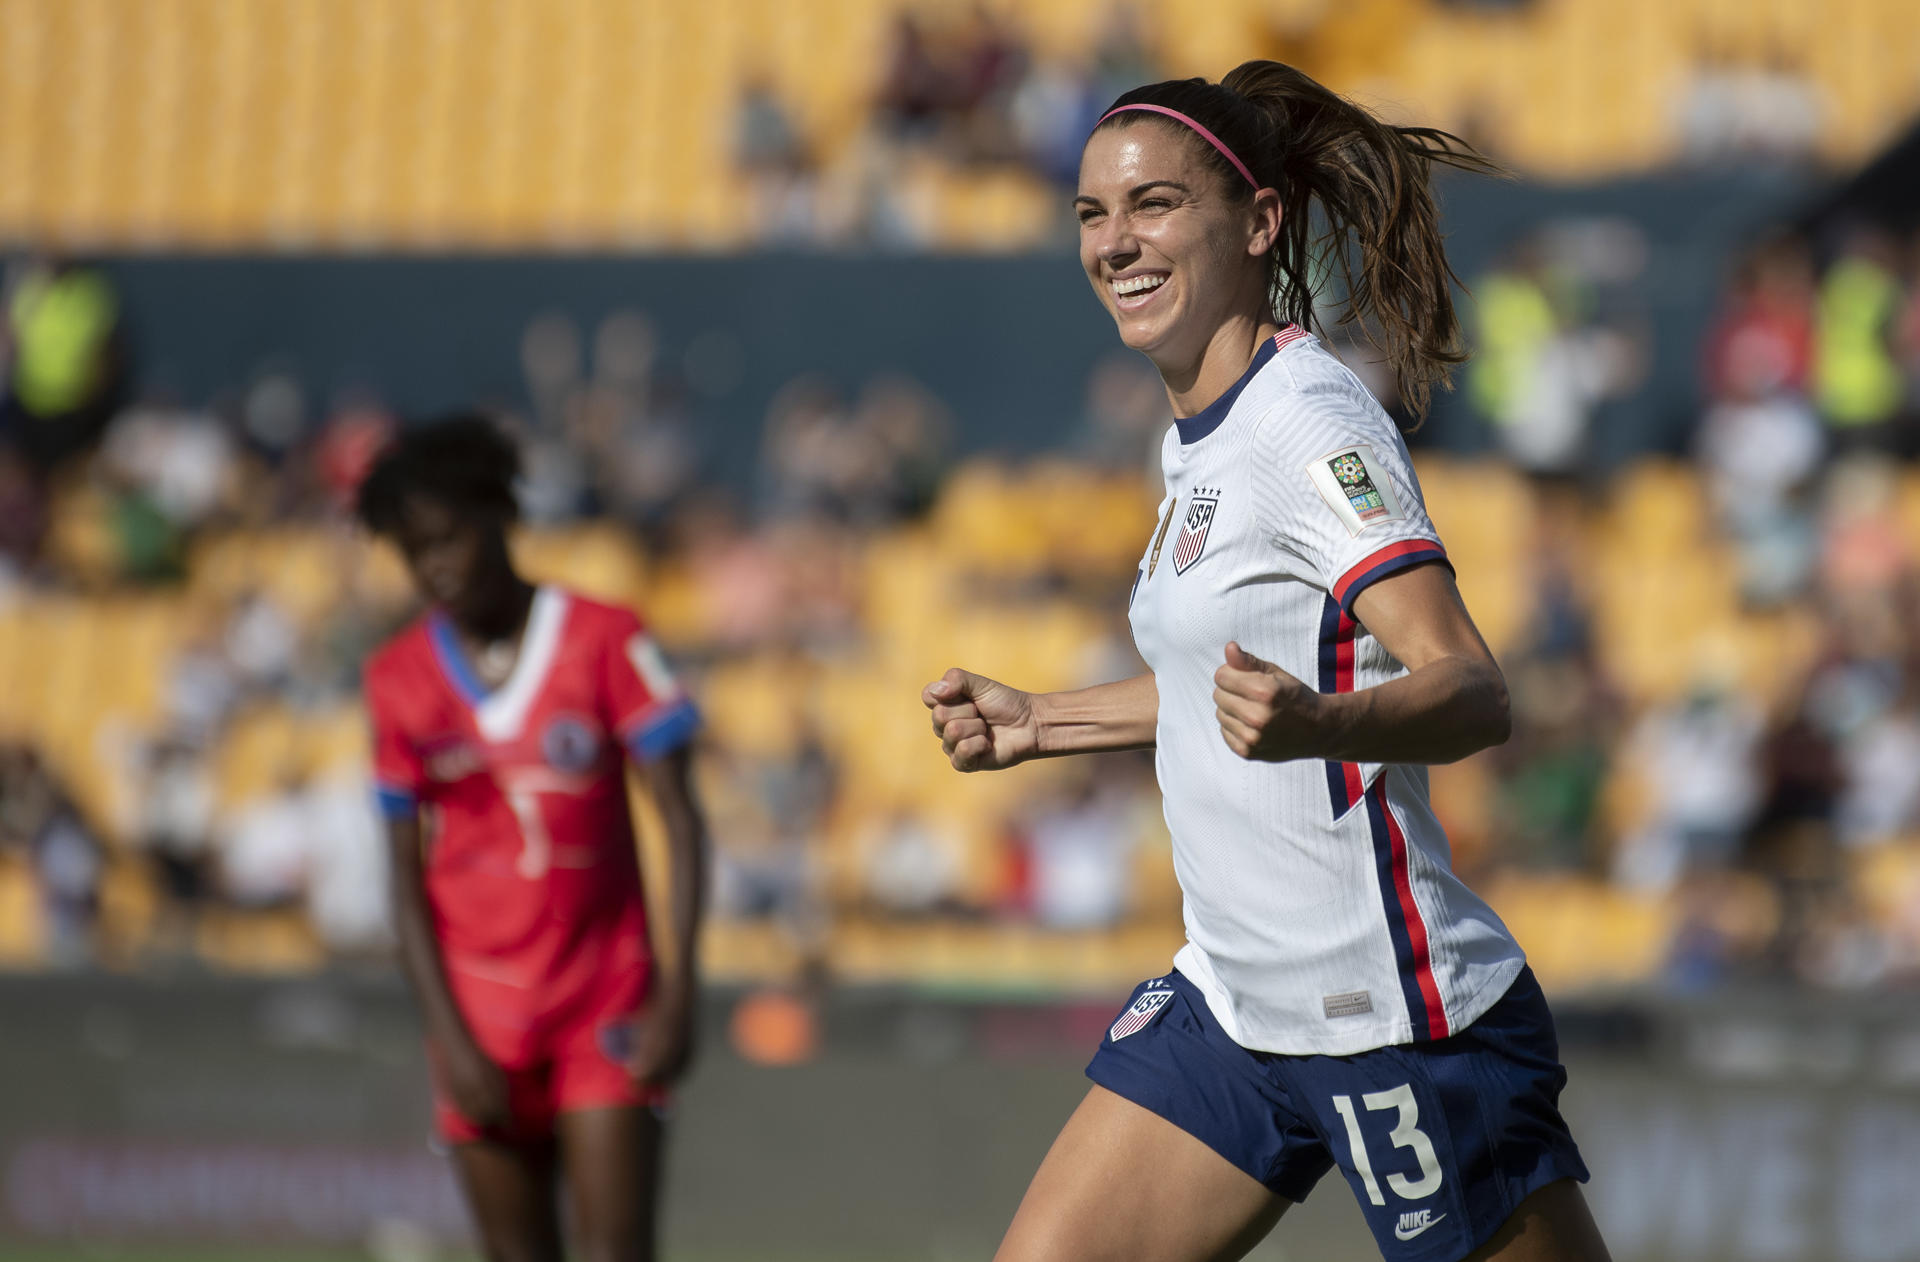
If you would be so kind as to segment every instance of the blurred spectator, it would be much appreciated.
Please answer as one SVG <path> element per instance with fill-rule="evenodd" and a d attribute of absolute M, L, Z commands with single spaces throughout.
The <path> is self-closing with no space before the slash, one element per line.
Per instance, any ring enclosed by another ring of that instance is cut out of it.
<path fill-rule="evenodd" d="M 1033 171 L 1057 186 L 1070 187 L 1077 180 L 1081 151 L 1107 100 L 1086 67 L 1071 61 L 1039 60 L 1033 62 L 1007 102 L 1007 115 L 1013 143 Z"/>
<path fill-rule="evenodd" d="M 1695 438 L 1695 453 L 1705 473 L 1718 518 L 1735 546 L 1744 598 L 1754 606 L 1775 605 L 1801 591 L 1813 571 L 1818 546 L 1806 493 L 1825 456 L 1826 440 L 1819 421 L 1806 400 L 1812 356 L 1812 276 L 1803 247 L 1795 240 L 1782 238 L 1759 248 L 1742 264 L 1734 289 L 1707 338 L 1706 377 L 1712 399 Z"/>
<path fill-rule="evenodd" d="M 862 388 L 844 442 L 872 453 L 872 465 L 862 469 L 865 484 L 855 480 L 842 487 L 848 517 L 871 524 L 885 524 L 922 513 L 930 505 L 943 470 L 952 423 L 945 406 L 919 382 L 900 373 L 873 378 Z"/>
<path fill-rule="evenodd" d="M 204 625 L 186 643 L 170 665 L 164 682 L 163 717 L 176 742 L 204 748 L 216 738 L 240 698 L 240 687 L 224 648 L 222 634 L 209 625 Z"/>
<path fill-rule="evenodd" d="M 1814 378 L 1817 405 L 1842 450 L 1871 449 L 1897 454 L 1908 446 L 1905 436 L 1897 432 L 1897 421 L 1905 400 L 1906 382 L 1892 342 L 1902 303 L 1894 244 L 1881 233 L 1857 230 L 1821 281 L 1816 308 Z"/>
<path fill-rule="evenodd" d="M 558 406 L 565 417 L 566 445 L 582 459 L 592 499 L 603 510 L 652 534 L 659 532 L 682 497 L 691 490 L 699 465 L 684 385 L 676 375 L 658 370 L 657 337 L 652 323 L 640 312 L 622 309 L 606 315 L 595 331 L 591 377 Z M 576 489 L 575 506 L 583 499 Z"/>
<path fill-rule="evenodd" d="M 807 376 L 786 383 L 770 402 L 760 457 L 761 501 L 773 515 L 832 513 L 838 506 L 837 487 L 852 482 L 847 470 L 864 462 L 867 454 L 850 448 L 844 405 L 836 389 L 820 378 Z"/>
<path fill-rule="evenodd" d="M 222 824 L 218 858 L 221 890 L 234 905 L 244 909 L 267 909 L 288 906 L 299 900 L 306 883 L 313 838 L 305 792 L 305 776 L 290 766 L 283 768 L 274 785 L 260 796 L 241 804 Z"/>
<path fill-rule="evenodd" d="M 144 500 L 166 519 L 171 533 L 182 537 L 210 519 L 230 495 L 235 453 L 228 432 L 215 417 L 203 411 L 145 406 L 122 412 L 107 429 L 100 454 L 100 468 L 119 486 Z"/>
<path fill-rule="evenodd" d="M 1782 48 L 1761 62 L 1746 61 L 1709 46 L 1699 54 L 1677 105 L 1678 127 L 1686 160 L 1696 165 L 1719 165 L 1758 159 L 1785 162 L 1806 161 L 1814 155 L 1824 120 L 1824 103 L 1816 85 Z"/>
<path fill-rule="evenodd" d="M 865 528 L 885 525 L 925 509 L 940 471 L 951 424 L 944 407 L 918 381 L 893 374 L 869 380 L 851 412 L 837 390 L 819 377 L 798 377 L 778 392 L 770 405 L 761 458 L 762 499 L 774 517 L 820 517 Z"/>
<path fill-rule="evenodd" d="M 1905 374 L 1907 386 L 1906 412 L 1910 431 L 1920 430 L 1920 229 L 1916 229 L 1907 242 L 1906 296 L 1895 339 L 1896 352 Z"/>
<path fill-rule="evenodd" d="M 391 924 L 388 887 L 389 867 L 385 831 L 370 805 L 374 789 L 363 767 L 353 766 L 320 779 L 308 789 L 303 802 L 309 836 L 305 892 L 307 912 L 322 941 L 334 952 L 350 955 L 384 951 L 390 942 Z"/>
<path fill-rule="evenodd" d="M 306 397 L 298 380 L 288 372 L 273 368 L 263 372 L 248 385 L 242 397 L 240 412 L 242 436 L 254 451 L 276 468 L 288 459 L 307 435 Z"/>
<path fill-rule="evenodd" d="M 758 773 L 760 796 L 768 816 L 779 830 L 800 847 L 808 847 L 820 836 L 838 788 L 839 772 L 816 731 L 810 725 L 802 729 L 790 753 L 784 758 L 762 760 Z"/>
<path fill-rule="evenodd" d="M 1735 860 L 1747 831 L 1760 812 L 1765 790 L 1757 760 L 1763 718 L 1748 700 L 1733 691 L 1731 681 L 1709 669 L 1703 672 L 1688 695 L 1675 704 L 1650 710 L 1628 736 L 1624 751 L 1648 798 L 1645 825 L 1635 834 L 1623 840 L 1615 857 L 1614 878 L 1628 887 L 1656 891 L 1670 890 L 1694 869 L 1723 867 Z"/>
<path fill-rule="evenodd" d="M 174 583 L 185 573 L 187 535 L 182 523 L 163 509 L 150 492 L 118 466 L 104 462 L 96 468 L 110 550 L 109 560 L 110 577 L 135 584 Z"/>
<path fill-rule="evenodd" d="M 818 234 L 817 179 L 812 159 L 789 109 L 766 74 L 747 75 L 736 108 L 734 131 L 734 160 L 749 184 L 756 240 L 772 244 L 813 242 Z"/>
<path fill-rule="evenodd" d="M 1469 396 L 1492 425 L 1498 441 L 1516 465 L 1534 474 L 1570 476 L 1584 465 L 1594 404 L 1620 387 L 1627 350 L 1613 331 L 1585 322 L 1578 279 L 1570 270 L 1553 266 L 1544 238 L 1535 236 L 1516 249 L 1509 264 L 1476 284 L 1477 354 L 1468 369 Z"/>
<path fill-rule="evenodd" d="M 297 629 L 278 604 L 270 595 L 256 590 L 241 594 L 225 627 L 223 651 L 239 689 L 250 694 L 268 694 L 285 691 L 293 682 L 300 645 Z"/>
<path fill-rule="evenodd" d="M 1841 841 L 1855 847 L 1886 843 L 1920 828 L 1920 676 L 1910 665 L 1900 690 L 1886 709 L 1863 720 L 1850 734 L 1841 751 L 1845 786 L 1836 812 Z"/>
<path fill-rule="evenodd" d="M 947 36 L 953 62 L 955 142 L 958 155 L 964 160 L 979 162 L 1009 161 L 1019 157 L 1011 113 L 1012 101 L 1032 62 L 1030 53 L 1015 28 L 996 11 L 977 1 Z"/>
<path fill-rule="evenodd" d="M 822 851 L 827 815 L 834 804 L 840 782 L 840 770 L 812 726 L 802 725 L 788 749 L 751 755 L 714 743 L 703 762 L 703 801 L 715 803 L 709 825 L 715 841 L 712 898 L 716 915 L 744 920 L 771 920 L 805 950 L 813 950 L 821 934 Z M 788 659 L 794 679 L 804 670 L 800 659 Z"/>
<path fill-rule="evenodd" d="M 1778 237 L 1759 246 L 1740 262 L 1733 287 L 1707 335 L 1707 388 L 1716 397 L 1764 398 L 1783 393 L 1805 395 L 1809 388 L 1813 351 L 1813 308 L 1816 290 L 1812 264 L 1804 243 L 1793 237 Z"/>
<path fill-rule="evenodd" d="M 903 8 L 894 16 L 875 99 L 875 117 L 883 132 L 897 139 L 930 140 L 937 130 L 942 117 L 956 96 L 956 88 L 948 72 L 937 59 L 934 46 L 917 15 Z"/>
<path fill-rule="evenodd" d="M 395 418 L 372 397 L 356 393 L 348 395 L 326 420 L 314 442 L 310 458 L 312 470 L 326 509 L 342 515 L 350 508 L 352 497 L 381 447 L 385 445 L 395 425 Z"/>
<path fill-rule="evenodd" d="M 46 470 L 91 445 L 114 414 L 126 386 L 127 366 L 118 299 L 108 279 L 96 269 L 69 260 L 38 258 L 19 265 L 5 287 L 4 336 L 8 362 L 4 402 L 0 400 L 0 435 L 39 469 Z"/>
<path fill-rule="evenodd" d="M 774 638 L 786 608 L 783 576 L 767 540 L 751 530 L 728 500 L 716 495 L 692 499 L 676 517 L 670 551 L 683 571 L 696 577 L 701 600 L 700 619 L 714 649 L 725 652 L 765 643 Z"/>
<path fill-rule="evenodd" d="M 31 465 L 15 448 L 0 441 L 0 589 L 32 572 L 37 563 L 49 523 L 47 496 Z"/>
<path fill-rule="evenodd" d="M 1030 914 L 1038 926 L 1058 930 L 1102 929 L 1118 923 L 1128 910 L 1132 893 L 1133 856 L 1140 839 L 1134 808 L 1135 781 L 1100 774 L 1094 769 L 1076 768 L 1062 788 L 1030 810 L 1023 828 Z"/>
<path fill-rule="evenodd" d="M 1602 690 L 1588 660 L 1580 654 L 1541 656 L 1520 664 L 1511 674 L 1513 737 L 1500 749 L 1502 837 L 1512 862 L 1552 870 L 1582 871 L 1591 865 L 1597 852 L 1592 833 L 1600 795 L 1609 771 L 1609 736 Z"/>
<path fill-rule="evenodd" d="M 1763 801 L 1743 856 L 1746 865 L 1773 885 L 1779 901 L 1781 919 L 1763 962 L 1771 973 L 1814 979 L 1808 968 L 1818 966 L 1818 942 L 1829 933 L 1843 874 L 1834 822 L 1844 781 L 1831 714 L 1823 715 L 1822 685 L 1817 679 L 1796 707 L 1767 733 L 1759 753 Z"/>
<path fill-rule="evenodd" d="M 154 936 L 154 947 L 164 955 L 180 956 L 190 950 L 202 911 L 212 891 L 210 882 L 215 810 L 213 783 L 203 753 L 195 741 L 165 735 L 149 746 L 140 797 L 141 811 L 133 841 L 150 863 L 162 899 Z"/>
<path fill-rule="evenodd" d="M 90 963 L 94 955 L 93 931 L 99 911 L 99 889 L 105 866 L 103 849 L 72 801 L 59 792 L 32 841 L 33 858 L 42 896 L 42 907 L 48 927 L 47 952 L 55 963 L 69 966 Z"/>
<path fill-rule="evenodd" d="M 1510 739 L 1489 757 L 1499 776 L 1499 833 L 1506 846 L 1505 857 L 1518 864 L 1551 870 L 1580 871 L 1592 869 L 1601 850 L 1594 834 L 1600 800 L 1619 738 L 1615 700 L 1598 664 L 1589 612 L 1571 577 L 1579 562 L 1563 539 L 1543 524 L 1533 580 L 1535 602 L 1521 649 L 1508 669 L 1514 727 Z"/>
<path fill-rule="evenodd" d="M 47 928 L 46 953 L 50 961 L 61 966 L 89 963 L 94 953 L 93 930 L 99 907 L 99 886 L 104 866 L 103 849 L 62 784 L 30 745 L 0 745 L 0 847 L 20 847 L 29 856 L 37 882 L 40 904 Z"/>
<path fill-rule="evenodd" d="M 390 938 L 385 837 L 370 806 L 372 789 L 364 772 L 357 768 L 316 781 L 289 764 L 271 789 L 233 811 L 223 823 L 218 857 L 222 891 L 237 907 L 249 909 L 302 908 L 323 943 L 336 954 L 351 956 L 384 949 Z"/>
<path fill-rule="evenodd" d="M 958 838 L 948 829 L 940 829 L 918 811 L 897 810 L 877 820 L 856 845 L 863 857 L 862 890 L 877 912 L 888 917 L 914 917 L 962 911 L 964 867 Z"/>
<path fill-rule="evenodd" d="M 1898 468 L 1881 458 L 1862 456 L 1839 460 L 1829 471 L 1822 488 L 1820 582 L 1829 610 L 1877 609 L 1883 625 L 1888 617 L 1900 582 L 1915 558 L 1915 546 L 1898 514 Z"/>
<path fill-rule="evenodd" d="M 651 534 L 658 531 L 696 485 L 698 453 L 693 435 L 696 424 L 686 409 L 685 393 L 676 380 L 668 379 L 654 384 L 651 398 L 645 406 L 627 411 L 610 444 L 605 464 L 600 468 L 602 501 L 613 514 Z"/>

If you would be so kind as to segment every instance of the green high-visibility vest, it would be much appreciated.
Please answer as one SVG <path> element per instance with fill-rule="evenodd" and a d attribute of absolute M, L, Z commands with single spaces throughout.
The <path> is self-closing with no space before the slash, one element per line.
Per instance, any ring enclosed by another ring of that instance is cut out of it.
<path fill-rule="evenodd" d="M 10 311 L 16 349 L 12 387 L 21 404 L 35 416 L 50 417 L 72 411 L 85 404 L 96 384 L 101 352 L 116 317 L 117 305 L 111 288 L 103 277 L 92 271 L 74 270 L 57 275 L 30 277 L 17 288 Z"/>
<path fill-rule="evenodd" d="M 1550 300 L 1540 286 L 1530 279 L 1515 273 L 1498 273 L 1483 279 L 1476 287 L 1477 335 L 1468 379 L 1468 394 L 1482 413 L 1502 426 L 1518 419 L 1512 413 L 1529 387 L 1529 377 L 1542 347 L 1556 334 L 1556 319 Z"/>
<path fill-rule="evenodd" d="M 1816 314 L 1814 370 L 1816 403 L 1832 425 L 1847 427 L 1865 425 L 1888 419 L 1899 408 L 1904 388 L 1903 375 L 1887 343 L 1886 331 L 1895 315 L 1899 299 L 1899 283 L 1879 265 L 1865 258 L 1851 257 L 1837 262 L 1829 271 L 1819 291 Z"/>

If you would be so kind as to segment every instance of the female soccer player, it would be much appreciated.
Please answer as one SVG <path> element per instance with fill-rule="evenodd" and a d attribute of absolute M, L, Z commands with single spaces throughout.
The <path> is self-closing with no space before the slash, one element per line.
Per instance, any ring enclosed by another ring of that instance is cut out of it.
<path fill-rule="evenodd" d="M 505 532 L 516 514 L 517 451 L 497 429 L 479 417 L 456 417 L 403 434 L 377 462 L 358 493 L 359 518 L 399 547 L 429 611 L 371 658 L 364 683 L 374 728 L 376 782 L 389 829 L 397 925 L 403 964 L 423 1009 L 435 1080 L 437 1128 L 449 1143 L 488 1258 L 501 1262 L 558 1262 L 562 1257 L 555 1171 L 563 1170 L 581 1255 L 596 1262 L 651 1260 L 664 1091 L 689 1060 L 704 840 L 702 818 L 689 783 L 689 749 L 698 717 L 635 614 L 520 577 L 510 560 Z M 651 948 L 623 773 L 626 756 L 638 763 L 664 820 L 671 857 L 672 953 L 658 968 Z"/>
<path fill-rule="evenodd" d="M 1222 80 L 1164 82 L 1125 93 L 1098 123 L 1084 149 L 1077 198 L 1081 263 L 1124 341 L 1159 367 L 1177 419 L 1162 448 L 1167 495 L 1135 580 L 1129 620 L 1151 674 L 1073 692 L 1034 695 L 956 668 L 924 690 L 935 730 L 957 770 L 999 769 L 1041 756 L 1154 746 L 1189 939 L 1168 974 L 1141 984 L 1088 1066 L 1094 1085 L 1044 1160 L 999 1250 L 1001 1262 L 1240 1258 L 1337 1163 L 1387 1258 L 1427 1262 L 1473 1257 L 1590 1260 L 1607 1256 L 1577 1185 L 1587 1173 L 1556 1105 L 1564 1079 L 1550 1016 L 1518 946 L 1489 908 L 1452 874 L 1421 764 L 1455 760 L 1506 739 L 1510 722 L 1504 679 L 1461 602 L 1399 433 L 1375 399 L 1310 333 L 1314 265 L 1345 269 L 1350 313 L 1377 338 L 1415 412 L 1462 356 L 1428 167 L 1486 165 L 1445 132 L 1386 126 L 1293 68 L 1251 61 Z"/>

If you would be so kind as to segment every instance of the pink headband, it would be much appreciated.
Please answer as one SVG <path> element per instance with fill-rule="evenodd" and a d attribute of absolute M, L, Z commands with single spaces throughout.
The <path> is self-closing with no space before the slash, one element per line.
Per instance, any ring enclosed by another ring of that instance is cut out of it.
<path fill-rule="evenodd" d="M 1123 112 L 1134 111 L 1145 111 L 1167 116 L 1187 126 L 1223 155 L 1256 191 L 1262 187 L 1245 164 L 1210 130 L 1189 116 L 1164 106 L 1140 103 L 1119 106 L 1105 114 L 1096 124 L 1096 128 L 1115 115 Z"/>

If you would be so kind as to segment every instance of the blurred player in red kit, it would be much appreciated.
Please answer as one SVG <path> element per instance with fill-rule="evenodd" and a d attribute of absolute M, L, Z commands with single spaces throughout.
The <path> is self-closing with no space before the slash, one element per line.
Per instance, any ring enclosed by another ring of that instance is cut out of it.
<path fill-rule="evenodd" d="M 428 611 L 371 657 L 365 672 L 379 799 L 389 827 L 397 926 L 403 963 L 423 1010 L 435 1084 L 437 1128 L 449 1143 L 488 1258 L 506 1262 L 558 1262 L 562 1257 L 557 1173 L 563 1173 L 580 1256 L 599 1261 L 652 1259 L 664 1095 L 690 1057 L 705 826 L 689 781 L 689 752 L 699 717 L 634 613 L 521 578 L 510 560 L 506 532 L 516 515 L 517 450 L 482 417 L 453 417 L 404 433 L 376 462 L 357 495 L 361 522 L 399 547 Z M 654 960 L 623 773 L 629 757 L 638 765 L 665 824 L 671 863 L 671 956 Z"/>

